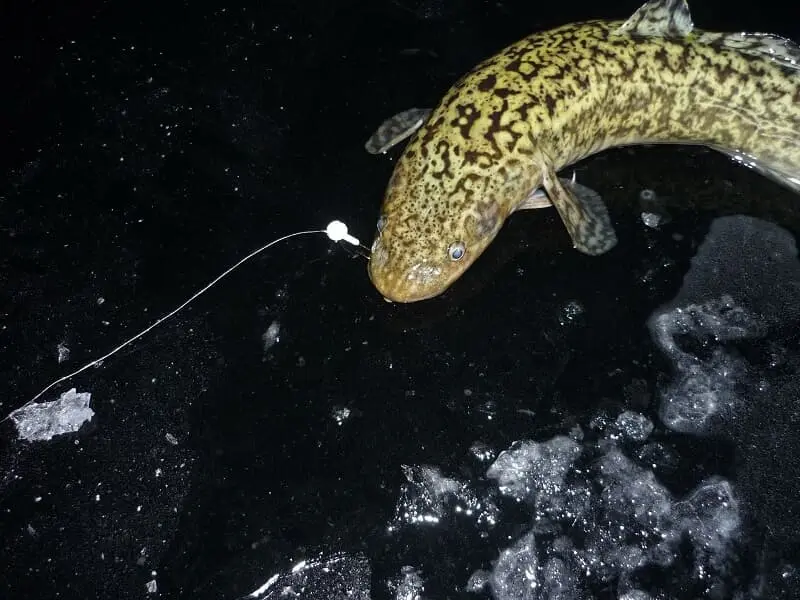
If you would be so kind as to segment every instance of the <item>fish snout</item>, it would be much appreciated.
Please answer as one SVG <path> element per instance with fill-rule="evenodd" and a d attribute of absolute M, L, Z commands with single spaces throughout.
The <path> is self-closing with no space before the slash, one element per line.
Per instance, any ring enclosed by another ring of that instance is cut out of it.
<path fill-rule="evenodd" d="M 441 266 L 424 261 L 408 261 L 404 255 L 395 255 L 388 251 L 380 238 L 376 238 L 372 246 L 368 269 L 370 279 L 377 290 L 387 301 L 405 303 L 414 302 L 430 298 L 439 294 L 444 290 L 441 277 L 443 275 Z"/>

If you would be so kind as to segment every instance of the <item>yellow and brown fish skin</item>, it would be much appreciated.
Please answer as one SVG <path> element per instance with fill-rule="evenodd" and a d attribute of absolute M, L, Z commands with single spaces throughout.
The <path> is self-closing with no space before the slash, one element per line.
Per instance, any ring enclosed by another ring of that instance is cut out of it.
<path fill-rule="evenodd" d="M 558 210 L 576 248 L 588 254 L 601 254 L 617 242 L 601 201 L 594 205 L 555 177 L 557 171 L 583 158 L 610 147 L 647 143 L 703 144 L 722 151 L 800 193 L 800 65 L 796 46 L 780 38 L 706 32 L 694 29 L 684 0 L 657 0 L 647 3 L 628 21 L 593 21 L 571 24 L 524 38 L 480 64 L 454 84 L 407 145 L 388 183 L 369 266 L 370 279 L 387 301 L 412 302 L 439 295 L 458 279 L 493 240 L 510 214 L 525 206 L 533 191 L 542 187 Z"/>

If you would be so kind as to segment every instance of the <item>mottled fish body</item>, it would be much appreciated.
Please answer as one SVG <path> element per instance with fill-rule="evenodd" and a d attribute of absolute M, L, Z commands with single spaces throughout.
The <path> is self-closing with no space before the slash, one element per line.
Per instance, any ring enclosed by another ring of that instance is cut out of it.
<path fill-rule="evenodd" d="M 585 157 L 611 147 L 651 143 L 699 144 L 714 148 L 800 193 L 800 49 L 790 41 L 766 34 L 724 34 L 695 30 L 684 0 L 655 0 L 644 5 L 627 21 L 594 21 L 571 24 L 524 38 L 485 61 L 461 78 L 417 129 L 399 159 L 387 188 L 369 263 L 370 280 L 387 300 L 409 302 L 436 296 L 449 287 L 492 242 L 508 216 L 516 210 L 554 205 L 578 250 L 588 254 L 602 254 L 615 245 L 616 237 L 602 199 L 587 188 L 556 176 L 561 169 Z"/>

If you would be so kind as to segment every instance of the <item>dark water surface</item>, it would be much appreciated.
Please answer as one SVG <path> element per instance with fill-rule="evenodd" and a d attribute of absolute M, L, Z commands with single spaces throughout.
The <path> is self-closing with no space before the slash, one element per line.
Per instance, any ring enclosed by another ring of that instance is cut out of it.
<path fill-rule="evenodd" d="M 72 387 L 91 394 L 92 421 L 79 431 L 44 442 L 22 441 L 10 420 L 0 426 L 0 598 L 238 598 L 280 575 L 258 598 L 663 598 L 799 598 L 800 502 L 797 498 L 800 457 L 800 268 L 795 247 L 800 227 L 800 198 L 709 150 L 659 147 L 610 151 L 576 165 L 578 177 L 605 197 L 621 241 L 606 257 L 590 258 L 575 252 L 553 210 L 515 215 L 480 262 L 443 297 L 411 306 L 386 305 L 369 284 L 364 259 L 318 235 L 284 242 L 254 259 L 169 321 L 118 354 L 42 397 L 51 402 Z M 412 106 L 432 106 L 455 79 L 487 55 L 532 31 L 583 18 L 626 18 L 639 3 L 573 4 L 401 1 L 272 2 L 249 9 L 185 3 L 7 7 L 0 42 L 5 70 L 0 143 L 0 368 L 6 385 L 0 403 L 4 417 L 60 376 L 98 357 L 168 312 L 239 258 L 277 236 L 341 219 L 368 245 L 396 153 L 371 157 L 362 145 L 382 119 Z M 695 24 L 708 29 L 770 31 L 799 39 L 800 31 L 779 3 L 762 3 L 745 14 L 717 1 L 692 6 Z M 657 229 L 645 226 L 640 212 L 641 190 L 652 190 L 671 218 Z"/>

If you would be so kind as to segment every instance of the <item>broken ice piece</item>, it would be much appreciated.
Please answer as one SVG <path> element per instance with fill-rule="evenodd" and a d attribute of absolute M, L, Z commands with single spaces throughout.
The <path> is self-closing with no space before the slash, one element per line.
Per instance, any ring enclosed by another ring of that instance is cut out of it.
<path fill-rule="evenodd" d="M 16 426 L 20 439 L 28 441 L 47 441 L 56 436 L 78 431 L 83 424 L 91 420 L 95 413 L 89 406 L 91 396 L 89 392 L 78 393 L 74 387 L 61 395 L 59 399 L 51 402 L 28 404 L 12 412 L 9 416 Z"/>

